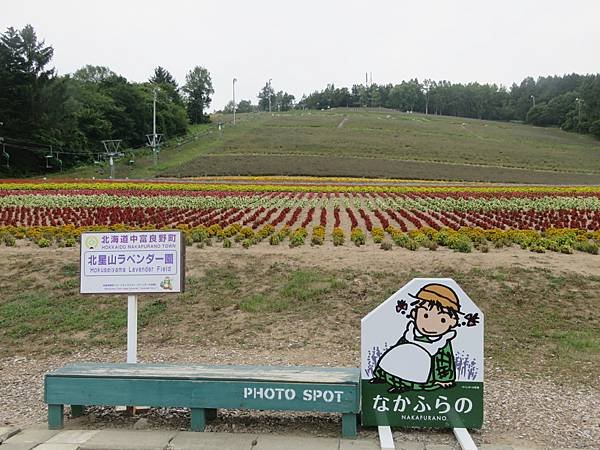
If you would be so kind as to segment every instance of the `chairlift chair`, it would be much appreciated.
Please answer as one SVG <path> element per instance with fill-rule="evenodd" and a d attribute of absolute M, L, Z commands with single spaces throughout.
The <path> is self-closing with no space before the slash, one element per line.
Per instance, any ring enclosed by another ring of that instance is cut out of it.
<path fill-rule="evenodd" d="M 45 155 L 46 163 L 46 169 L 50 169 L 51 168 L 50 163 L 50 159 L 54 157 L 51 153 L 47 155 Z"/>

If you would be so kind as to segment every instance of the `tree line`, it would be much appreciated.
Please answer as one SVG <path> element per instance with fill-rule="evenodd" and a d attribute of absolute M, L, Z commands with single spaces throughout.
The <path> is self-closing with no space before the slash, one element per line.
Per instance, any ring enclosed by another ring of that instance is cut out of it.
<path fill-rule="evenodd" d="M 211 121 L 206 112 L 214 92 L 210 75 L 205 68 L 197 66 L 188 72 L 184 85 L 180 87 L 170 73 L 162 67 L 157 67 L 146 83 L 135 83 L 105 67 L 88 65 L 71 74 L 60 75 L 50 65 L 54 51 L 53 47 L 40 40 L 31 26 L 27 25 L 21 30 L 10 28 L 0 35 L 0 136 L 3 140 L 0 168 L 10 165 L 10 174 L 36 173 L 49 164 L 55 167 L 58 162 L 64 168 L 83 162 L 91 162 L 93 155 L 103 151 L 102 140 L 121 139 L 123 148 L 140 147 L 147 143 L 146 135 L 152 133 L 153 99 L 156 91 L 156 119 L 158 132 L 170 138 L 187 133 L 188 125 Z"/>
<path fill-rule="evenodd" d="M 257 96 L 258 100 L 258 104 L 252 104 L 252 100 L 242 100 L 234 106 L 236 106 L 235 111 L 238 113 L 284 111 L 289 111 L 299 106 L 295 102 L 295 96 L 284 91 L 280 90 L 276 92 L 269 80 L 259 92 Z M 229 114 L 233 113 L 234 101 L 229 101 L 223 110 L 218 112 Z"/>
<path fill-rule="evenodd" d="M 570 74 L 561 76 L 540 77 L 536 80 L 530 76 L 518 84 L 514 84 L 509 88 L 492 84 L 470 83 L 466 84 L 427 80 L 420 82 L 416 79 L 403 81 L 399 84 L 372 84 L 338 88 L 330 83 L 325 89 L 302 97 L 295 108 L 324 109 L 336 107 L 383 107 L 404 111 L 492 120 L 521 121 L 539 126 L 555 126 L 566 130 L 592 134 L 600 138 L 600 74 L 583 75 Z"/>
<path fill-rule="evenodd" d="M 258 94 L 258 104 L 254 105 L 248 99 L 237 103 L 236 112 L 283 111 L 294 109 L 326 109 L 338 107 L 382 107 L 403 111 L 491 120 L 519 121 L 538 126 L 559 127 L 564 130 L 590 134 L 600 138 L 600 74 L 581 75 L 577 74 L 533 78 L 528 76 L 519 84 L 514 83 L 510 88 L 493 84 L 469 83 L 465 84 L 442 81 L 412 79 L 398 84 L 356 84 L 349 88 L 328 84 L 325 89 L 304 96 L 296 103 L 294 96 L 282 90 L 276 92 L 268 81 Z M 224 109 L 223 113 L 233 113 L 233 104 L 231 100 Z"/>

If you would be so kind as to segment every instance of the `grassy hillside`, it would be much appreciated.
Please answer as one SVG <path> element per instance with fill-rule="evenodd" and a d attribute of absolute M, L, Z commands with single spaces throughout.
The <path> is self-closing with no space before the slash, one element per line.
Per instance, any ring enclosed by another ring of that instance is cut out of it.
<path fill-rule="evenodd" d="M 225 126 L 222 133 L 214 131 L 177 148 L 165 149 L 158 167 L 152 167 L 150 157 L 139 158 L 135 165 L 116 174 L 122 177 L 225 175 L 288 175 L 351 176 L 546 183 L 600 183 L 600 142 L 590 137 L 548 128 L 541 128 L 518 124 L 395 112 L 383 110 L 337 110 L 241 115 L 237 127 Z"/>

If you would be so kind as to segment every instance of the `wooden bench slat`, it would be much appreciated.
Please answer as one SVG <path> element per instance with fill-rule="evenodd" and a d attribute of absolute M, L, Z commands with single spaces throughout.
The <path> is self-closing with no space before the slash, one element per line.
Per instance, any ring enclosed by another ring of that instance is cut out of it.
<path fill-rule="evenodd" d="M 311 411 L 357 413 L 359 406 L 359 386 L 334 384 L 308 384 L 272 382 L 264 383 L 233 381 L 163 380 L 159 379 L 74 378 L 55 377 L 46 381 L 45 401 L 50 404 L 103 405 L 146 405 L 154 407 L 220 408 Z M 321 397 L 314 400 L 313 395 L 315 391 L 328 392 L 327 402 Z M 285 393 L 293 394 L 289 400 L 285 397 Z M 251 395 L 255 389 L 261 394 Z M 305 397 L 305 391 L 312 397 Z"/>
<path fill-rule="evenodd" d="M 318 383 L 337 384 L 358 383 L 360 379 L 359 369 L 353 368 L 333 368 L 285 366 L 223 366 L 152 364 L 118 364 L 84 363 L 66 366 L 47 374 L 46 377 L 73 377 L 144 378 L 207 380 L 213 379 L 237 381 L 275 381 L 294 383 Z"/>
<path fill-rule="evenodd" d="M 45 375 L 45 401 L 48 405 L 48 424 L 51 429 L 58 429 L 63 427 L 63 405 L 70 404 L 74 415 L 82 414 L 86 405 L 146 405 L 160 407 L 190 407 L 192 430 L 202 431 L 208 418 L 219 408 L 334 412 L 342 414 L 342 436 L 352 438 L 356 437 L 357 418 L 360 410 L 360 370 L 355 368 L 333 368 L 286 366 L 233 366 L 153 364 L 127 364 L 82 363 L 65 366 Z"/>

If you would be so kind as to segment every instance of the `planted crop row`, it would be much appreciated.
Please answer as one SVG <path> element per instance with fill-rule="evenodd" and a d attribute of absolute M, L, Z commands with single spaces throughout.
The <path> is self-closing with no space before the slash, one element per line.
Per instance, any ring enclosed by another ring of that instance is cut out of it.
<path fill-rule="evenodd" d="M 230 231 L 214 237 L 231 240 L 225 246 L 235 245 L 239 240 L 246 247 L 269 238 L 272 245 L 288 241 L 297 247 L 306 243 L 321 245 L 331 242 L 335 245 L 376 243 L 386 247 L 393 243 L 410 249 L 424 247 L 447 246 L 451 248 L 476 247 L 472 229 L 487 233 L 507 233 L 504 240 L 521 245 L 525 240 L 511 232 L 535 233 L 528 248 L 537 249 L 577 248 L 573 242 L 552 244 L 556 239 L 546 237 L 557 229 L 578 230 L 592 244 L 600 228 L 600 189 L 589 187 L 517 187 L 512 190 L 506 187 L 376 186 L 311 185 L 311 191 L 302 190 L 308 186 L 288 185 L 260 185 L 261 189 L 249 184 L 230 185 L 218 184 L 126 182 L 69 183 L 0 182 L 0 225 L 12 230 L 48 228 L 54 230 L 96 227 L 167 228 L 178 227 L 187 230 L 218 229 Z M 411 233 L 421 236 L 425 229 L 437 235 L 416 239 Z M 453 237 L 447 243 L 444 237 L 448 233 Z M 586 246 L 577 240 L 580 249 Z M 7 233 L 15 237 L 20 233 Z M 337 190 L 348 187 L 352 190 Z"/>

